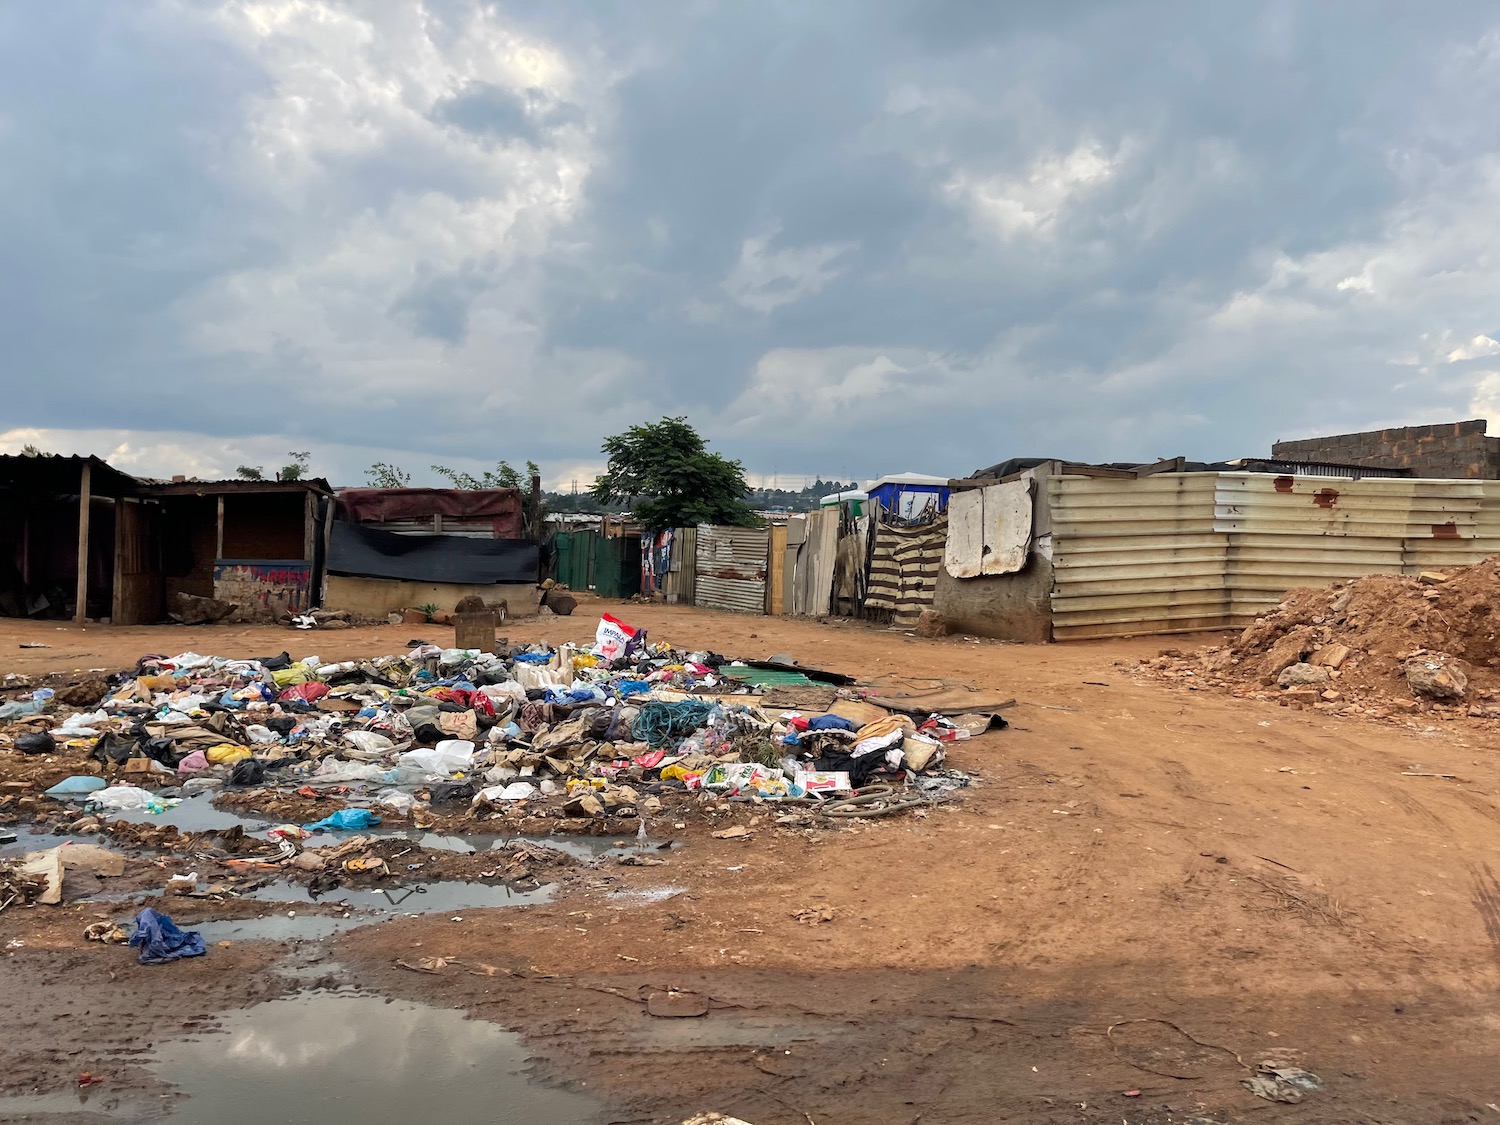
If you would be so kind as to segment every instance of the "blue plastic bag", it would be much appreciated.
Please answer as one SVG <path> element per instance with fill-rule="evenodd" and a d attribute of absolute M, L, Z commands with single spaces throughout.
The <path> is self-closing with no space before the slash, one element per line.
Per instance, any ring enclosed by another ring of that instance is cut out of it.
<path fill-rule="evenodd" d="M 381 824 L 381 819 L 365 809 L 359 808 L 350 808 L 336 811 L 320 821 L 302 825 L 304 829 L 310 831 L 321 829 L 344 830 L 358 830 Z"/>
<path fill-rule="evenodd" d="M 129 938 L 128 945 L 140 948 L 139 961 L 143 964 L 162 964 L 186 957 L 203 956 L 206 952 L 205 942 L 200 932 L 180 930 L 168 915 L 146 907 L 138 915 L 135 921 L 136 928 Z"/>
<path fill-rule="evenodd" d="M 88 775 L 75 775 L 67 778 L 45 791 L 45 795 L 56 798 L 88 794 L 108 787 L 109 783 L 105 778 Z"/>
<path fill-rule="evenodd" d="M 621 698 L 650 691 L 653 687 L 649 682 L 636 680 L 621 680 L 612 685 L 617 696 Z"/>

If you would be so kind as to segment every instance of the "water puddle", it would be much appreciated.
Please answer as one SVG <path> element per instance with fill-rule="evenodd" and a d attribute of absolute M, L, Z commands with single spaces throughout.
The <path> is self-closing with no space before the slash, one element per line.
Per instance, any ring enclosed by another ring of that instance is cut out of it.
<path fill-rule="evenodd" d="M 320 941 L 362 925 L 369 925 L 379 920 L 366 915 L 345 917 L 333 915 L 298 915 L 294 917 L 282 914 L 256 918 L 222 920 L 188 924 L 184 923 L 185 927 L 200 932 L 210 945 L 220 941 L 271 941 L 275 942 Z"/>
<path fill-rule="evenodd" d="M 234 812 L 218 809 L 212 804 L 209 796 L 200 794 L 184 799 L 177 805 L 154 814 L 143 810 L 115 811 L 101 814 L 111 820 L 121 820 L 129 823 L 159 826 L 173 825 L 183 832 L 198 832 L 243 827 L 247 834 L 261 833 L 275 826 L 276 822 L 262 817 L 246 817 Z"/>
<path fill-rule="evenodd" d="M 363 909 L 386 913 L 392 910 L 404 914 L 447 912 L 458 910 L 532 905 L 550 901 L 556 890 L 555 884 L 520 888 L 501 882 L 444 881 L 433 883 L 415 883 L 378 888 L 340 887 L 314 895 L 304 884 L 276 883 L 249 893 L 247 899 L 285 903 L 314 902 L 341 902 Z"/>
<path fill-rule="evenodd" d="M 447 1125 L 589 1125 L 601 1119 L 601 1105 L 583 1094 L 534 1084 L 526 1076 L 527 1052 L 520 1037 L 491 1023 L 465 1018 L 460 1012 L 345 992 L 314 992 L 223 1015 L 219 1031 L 164 1044 L 158 1049 L 154 1069 L 188 1096 L 166 1120 L 177 1125 L 265 1125 L 268 1121 L 313 1125 L 397 1125 L 440 1120 Z"/>
<path fill-rule="evenodd" d="M 0 837 L 0 857 L 22 855 L 29 852 L 47 850 L 60 845 L 72 842 L 96 842 L 103 838 L 96 836 L 80 836 L 45 833 L 32 834 L 27 826 L 4 829 L 4 835 Z M 15 839 L 6 839 L 13 835 Z"/>
<path fill-rule="evenodd" d="M 65 1115 L 69 1121 L 136 1122 L 150 1118 L 171 1125 L 267 1125 L 399 1125 L 438 1120 L 450 1125 L 596 1125 L 604 1118 L 601 1104 L 585 1094 L 531 1082 L 526 1072 L 527 1052 L 521 1037 L 494 1024 L 465 1018 L 461 1012 L 349 992 L 314 991 L 219 1016 L 215 1030 L 159 1044 L 149 1062 L 159 1077 L 175 1086 L 182 1096 L 162 1117 L 160 1103 L 148 1105 L 125 1096 L 58 1094 L 0 1099 L 0 1120 L 11 1122 Z"/>

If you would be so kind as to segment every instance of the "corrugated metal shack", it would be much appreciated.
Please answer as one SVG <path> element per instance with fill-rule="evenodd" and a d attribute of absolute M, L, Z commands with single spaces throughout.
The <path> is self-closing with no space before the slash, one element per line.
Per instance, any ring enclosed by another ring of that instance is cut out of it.
<path fill-rule="evenodd" d="M 1085 466 L 1054 461 L 1032 463 L 1014 473 L 955 480 L 948 553 L 934 604 L 956 630 L 1033 642 L 1241 628 L 1277 603 L 1290 587 L 1325 584 L 1370 573 L 1416 573 L 1425 568 L 1470 564 L 1500 551 L 1500 481 L 1412 479 L 1399 470 L 1268 461 L 1194 467 L 1178 461 L 1145 466 Z M 976 491 L 981 497 L 977 542 L 962 497 Z M 1005 552 L 1006 566 L 986 570 L 986 559 Z M 992 506 L 1007 513 L 997 522 L 982 518 Z M 1016 504 L 1018 487 L 1030 503 Z"/>

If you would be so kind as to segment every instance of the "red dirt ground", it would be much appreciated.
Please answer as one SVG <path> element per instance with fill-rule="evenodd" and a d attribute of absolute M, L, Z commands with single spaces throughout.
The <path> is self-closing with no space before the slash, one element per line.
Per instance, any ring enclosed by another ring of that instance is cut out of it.
<path fill-rule="evenodd" d="M 949 763 L 983 780 L 950 809 L 834 830 L 782 830 L 763 818 L 747 840 L 716 840 L 695 823 L 663 867 L 618 868 L 616 887 L 684 889 L 663 902 L 577 885 L 547 906 L 427 917 L 350 931 L 332 944 L 345 979 L 390 995 L 462 1008 L 525 1033 L 544 1076 L 584 1087 L 616 1108 L 612 1121 L 672 1121 L 712 1108 L 764 1125 L 819 1123 L 1283 1121 L 1500 1122 L 1500 772 L 1494 732 L 1463 720 L 1407 729 L 1141 681 L 1123 669 L 1181 639 L 1042 646 L 923 639 L 863 626 L 630 605 L 611 608 L 658 639 L 752 658 L 789 650 L 802 662 L 869 678 L 893 673 L 963 680 L 1016 699 L 1011 729 L 954 745 Z M 255 945 L 160 969 L 140 969 L 118 948 L 84 947 L 77 922 L 38 909 L 0 913 L 0 941 L 26 940 L 0 960 L 0 987 L 19 1020 L 0 1044 L 5 1090 L 59 1088 L 163 1009 L 189 1021 L 256 998 L 245 972 L 264 962 Z M 1 673 L 125 667 L 147 651 L 340 657 L 399 651 L 412 636 L 451 644 L 450 628 L 396 626 L 307 634 L 269 627 L 119 628 L 0 624 Z M 1320 1075 L 1326 1087 L 1293 1107 L 1249 1095 L 1241 1061 L 1299 1065 Z M 671 986 L 708 994 L 715 1009 L 702 1020 L 659 1020 L 644 1014 L 642 996 Z M 570 619 L 533 619 L 502 630 L 512 641 L 590 638 L 594 602 Z M 393 962 L 422 955 L 459 958 L 435 976 L 409 972 Z M 792 914 L 826 905 L 833 920 L 809 925 Z"/>

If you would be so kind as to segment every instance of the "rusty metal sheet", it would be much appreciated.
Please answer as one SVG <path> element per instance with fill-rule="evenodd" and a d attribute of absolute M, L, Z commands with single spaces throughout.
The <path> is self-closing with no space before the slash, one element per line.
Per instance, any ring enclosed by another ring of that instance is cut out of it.
<path fill-rule="evenodd" d="M 752 613 L 765 613 L 769 534 L 767 528 L 746 528 L 700 525 L 696 531 L 695 604 L 701 607 Z"/>

